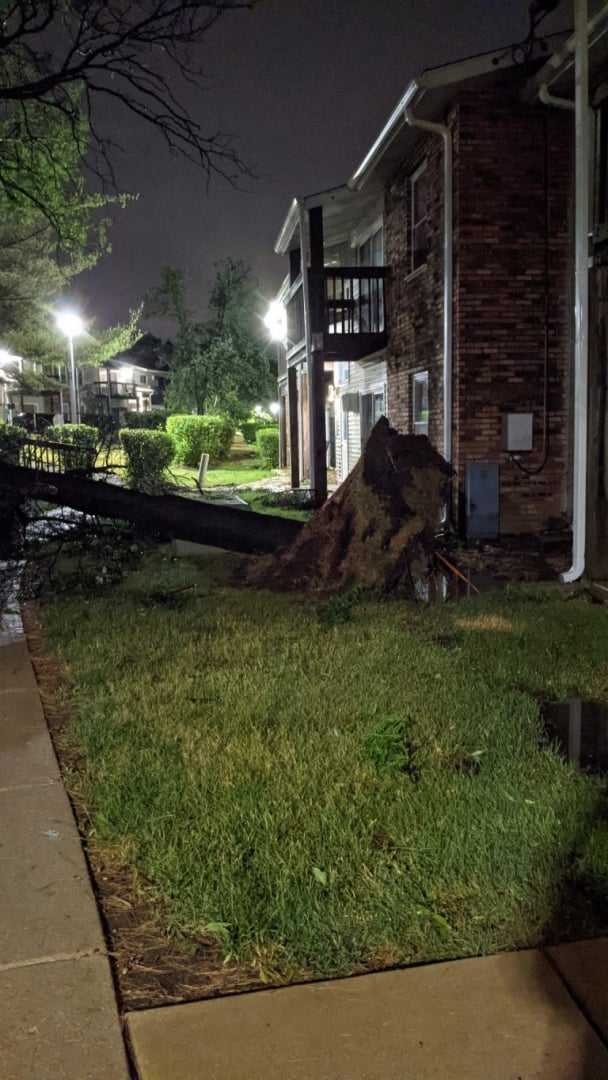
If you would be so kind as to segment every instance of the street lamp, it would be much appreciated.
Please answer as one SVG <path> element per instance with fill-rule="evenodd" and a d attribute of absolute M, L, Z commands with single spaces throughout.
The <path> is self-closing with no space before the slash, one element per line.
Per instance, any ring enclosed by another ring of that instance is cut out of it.
<path fill-rule="evenodd" d="M 281 343 L 285 343 L 287 336 L 287 320 L 285 306 L 279 301 L 272 301 L 263 320 L 266 327 L 268 329 L 271 340 Z"/>
<path fill-rule="evenodd" d="M 83 332 L 83 322 L 77 314 L 70 312 L 59 312 L 56 317 L 57 328 L 68 337 L 70 369 L 70 409 L 72 423 L 80 423 L 80 414 L 77 390 L 74 357 L 73 338 Z"/>

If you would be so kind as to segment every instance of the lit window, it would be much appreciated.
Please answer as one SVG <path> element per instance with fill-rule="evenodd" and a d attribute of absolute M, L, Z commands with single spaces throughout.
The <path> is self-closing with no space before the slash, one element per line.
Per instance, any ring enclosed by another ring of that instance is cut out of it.
<path fill-rule="evenodd" d="M 411 267 L 413 272 L 426 263 L 428 254 L 428 189 L 427 166 L 425 161 L 410 179 L 411 189 Z"/>
<path fill-rule="evenodd" d="M 376 423 L 385 413 L 385 396 L 384 387 L 371 392 L 362 394 L 360 400 L 360 417 L 361 439 L 362 447 L 366 443 L 372 429 Z"/>
<path fill-rule="evenodd" d="M 428 435 L 428 419 L 429 415 L 428 394 L 428 371 L 413 374 L 413 419 L 414 433 L 420 435 Z"/>
<path fill-rule="evenodd" d="M 343 385 L 349 382 L 349 362 L 339 361 L 335 365 L 336 385 Z"/>

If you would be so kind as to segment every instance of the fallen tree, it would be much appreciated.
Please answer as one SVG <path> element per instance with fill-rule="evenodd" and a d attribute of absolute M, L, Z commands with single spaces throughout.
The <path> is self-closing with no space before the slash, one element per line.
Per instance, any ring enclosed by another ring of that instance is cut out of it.
<path fill-rule="evenodd" d="M 442 511 L 448 499 L 452 469 L 424 436 L 398 434 L 383 417 L 374 427 L 359 462 L 343 484 L 305 526 L 296 521 L 172 495 L 150 495 L 73 472 L 64 474 L 47 473 L 0 462 L 0 512 L 8 523 L 31 497 L 78 510 L 88 515 L 123 520 L 164 537 L 183 539 L 265 557 L 250 561 L 245 578 L 249 584 L 281 591 L 293 590 L 320 597 L 340 593 L 356 584 L 378 595 L 415 596 L 417 582 L 427 579 L 436 545 L 435 538 Z"/>
<path fill-rule="evenodd" d="M 301 522 L 174 495 L 149 495 L 99 480 L 94 480 L 76 472 L 61 474 L 29 469 L 0 461 L 0 543 L 6 555 L 15 543 L 20 509 L 30 498 L 72 508 L 89 515 L 113 518 L 130 522 L 145 530 L 170 538 L 183 539 L 245 553 L 272 552 L 294 541 L 302 527 Z"/>
<path fill-rule="evenodd" d="M 403 435 L 391 428 L 384 417 L 374 427 L 359 461 L 348 477 L 287 548 L 275 555 L 249 564 L 248 579 L 252 585 L 278 590 L 295 590 L 318 596 L 332 596 L 357 584 L 377 595 L 415 596 L 417 582 L 428 578 L 435 545 L 435 536 L 448 496 L 452 468 L 432 446 L 426 436 Z"/>

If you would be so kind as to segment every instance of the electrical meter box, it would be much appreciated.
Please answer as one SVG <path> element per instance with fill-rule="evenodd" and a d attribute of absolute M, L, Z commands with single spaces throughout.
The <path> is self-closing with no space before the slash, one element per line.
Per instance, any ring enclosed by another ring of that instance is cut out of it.
<path fill-rule="evenodd" d="M 503 425 L 502 430 L 502 448 L 512 453 L 533 451 L 533 413 L 505 413 L 502 418 Z"/>

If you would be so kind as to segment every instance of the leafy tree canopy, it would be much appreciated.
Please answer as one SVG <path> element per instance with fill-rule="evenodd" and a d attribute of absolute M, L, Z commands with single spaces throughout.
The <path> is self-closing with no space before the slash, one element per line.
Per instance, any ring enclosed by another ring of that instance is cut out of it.
<path fill-rule="evenodd" d="M 206 321 L 197 321 L 187 303 L 184 271 L 165 267 L 158 286 L 149 292 L 145 302 L 146 315 L 173 319 L 177 325 L 177 335 L 170 363 L 172 375 L 167 397 L 167 405 L 173 409 L 203 413 L 224 411 L 237 421 L 244 419 L 258 401 L 266 399 L 273 394 L 274 383 L 273 358 L 262 333 L 261 298 L 252 269 L 242 261 L 229 258 L 216 265 L 216 275 L 211 287 L 208 305 L 209 315 Z"/>

